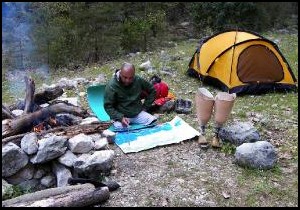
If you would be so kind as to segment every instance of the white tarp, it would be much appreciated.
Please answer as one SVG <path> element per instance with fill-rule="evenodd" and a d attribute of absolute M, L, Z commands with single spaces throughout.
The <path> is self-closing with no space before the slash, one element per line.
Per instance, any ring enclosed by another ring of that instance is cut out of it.
<path fill-rule="evenodd" d="M 121 149 L 125 153 L 137 152 L 148 149 L 153 148 L 157 146 L 165 145 L 174 143 L 178 143 L 184 140 L 190 139 L 201 134 L 179 117 L 177 115 L 172 121 L 168 122 L 149 128 L 142 129 L 134 131 L 116 133 L 116 137 L 115 142 Z"/>

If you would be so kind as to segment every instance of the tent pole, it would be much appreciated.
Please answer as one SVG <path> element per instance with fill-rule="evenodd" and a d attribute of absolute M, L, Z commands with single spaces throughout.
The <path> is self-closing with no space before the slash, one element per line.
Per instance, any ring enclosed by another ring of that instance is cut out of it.
<path fill-rule="evenodd" d="M 230 73 L 229 84 L 231 84 L 231 76 L 232 72 L 233 60 L 235 48 L 236 41 L 237 37 L 238 30 L 236 27 L 236 32 L 234 40 L 233 50 L 232 54 L 231 65 L 231 69 Z M 229 90 L 228 88 L 228 92 L 229 94 Z"/>

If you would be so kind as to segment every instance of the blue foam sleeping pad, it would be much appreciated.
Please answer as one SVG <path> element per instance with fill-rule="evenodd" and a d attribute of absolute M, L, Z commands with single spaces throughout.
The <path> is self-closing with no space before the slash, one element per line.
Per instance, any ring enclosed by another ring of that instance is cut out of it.
<path fill-rule="evenodd" d="M 89 105 L 91 109 L 100 121 L 110 121 L 110 117 L 106 112 L 104 108 L 104 99 L 105 85 L 96 85 L 94 86 L 89 86 L 87 90 L 87 97 Z"/>
<path fill-rule="evenodd" d="M 104 122 L 107 121 L 111 121 L 110 117 L 107 113 L 104 108 L 104 98 L 105 86 L 107 85 L 103 84 L 105 85 L 99 85 L 89 86 L 87 89 L 87 97 L 88 103 L 90 107 L 93 112 L 97 117 L 99 120 Z M 120 129 L 116 129 L 113 125 L 109 127 L 109 130 L 116 132 L 128 131 L 133 130 L 141 129 L 149 127 L 152 127 L 156 125 L 155 121 L 149 125 L 133 124 L 131 124 L 129 128 Z"/>

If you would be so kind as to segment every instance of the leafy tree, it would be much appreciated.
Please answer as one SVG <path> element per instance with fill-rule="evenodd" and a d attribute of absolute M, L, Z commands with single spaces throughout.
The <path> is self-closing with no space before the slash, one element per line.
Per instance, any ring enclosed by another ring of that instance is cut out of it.
<path fill-rule="evenodd" d="M 41 61 L 46 63 L 51 66 L 57 67 L 61 66 L 70 61 L 71 55 L 70 57 L 71 48 L 70 44 L 72 43 L 73 38 L 71 33 L 74 25 L 72 20 L 69 17 L 70 7 L 70 3 L 66 2 L 35 2 L 31 4 L 32 12 L 32 17 L 34 30 L 32 31 L 35 43 L 37 47 L 36 55 Z"/>
<path fill-rule="evenodd" d="M 83 63 L 86 64 L 106 60 L 111 56 L 115 56 L 118 52 L 119 40 L 117 32 L 119 27 L 118 15 L 115 12 L 118 7 L 111 2 L 88 3 L 82 2 L 60 2 L 52 3 L 33 3 L 32 6 L 35 7 L 33 16 L 35 21 L 35 39 L 36 43 L 39 47 L 38 53 L 44 57 L 44 61 L 46 55 L 47 63 L 52 66 L 57 67 L 69 65 L 76 67 Z"/>
<path fill-rule="evenodd" d="M 125 7 L 124 13 L 124 18 L 122 30 L 122 46 L 125 51 L 147 51 L 149 46 L 151 46 L 151 48 L 155 47 L 155 44 L 163 40 L 163 36 L 166 26 L 166 15 L 164 10 L 162 9 L 160 4 L 154 3 L 140 2 L 142 3 L 136 3 L 134 11 L 132 8 Z"/>
<path fill-rule="evenodd" d="M 267 26 L 265 29 L 278 29 L 294 27 L 298 28 L 298 2 L 256 2 L 256 3 L 264 12 L 265 17 Z"/>
<path fill-rule="evenodd" d="M 120 16 L 118 12 L 120 6 L 119 4 L 115 5 L 114 3 L 110 2 L 101 2 L 97 3 L 75 3 L 72 14 L 72 19 L 76 22 L 77 42 L 78 50 L 84 52 L 81 56 L 86 63 L 90 63 L 102 61 L 106 60 L 117 55 L 123 51 L 120 48 L 120 37 L 118 33 L 120 29 Z"/>
<path fill-rule="evenodd" d="M 213 29 L 213 31 L 218 31 L 228 29 L 244 29 L 257 31 L 261 31 L 265 22 L 264 17 L 265 17 L 264 12 L 258 5 L 252 2 L 224 2 L 226 3 L 218 2 L 214 2 L 210 3 L 206 2 L 202 2 L 200 3 L 194 3 L 192 6 L 192 12 L 193 14 L 195 27 L 199 30 L 205 30 Z"/>
<path fill-rule="evenodd" d="M 3 15 L 2 30 L 3 34 L 2 43 L 2 63 L 15 67 L 22 68 L 29 64 L 28 60 L 50 65 L 55 68 L 62 67 L 76 67 L 93 63 L 103 62 L 124 53 L 153 50 L 161 46 L 167 41 L 173 39 L 176 35 L 181 37 L 190 36 L 190 32 L 194 30 L 195 35 L 199 36 L 199 32 L 205 34 L 217 32 L 226 29 L 245 29 L 260 32 L 275 28 L 284 28 L 293 25 L 297 28 L 298 18 L 297 2 L 216 2 L 93 2 L 4 2 L 4 8 L 10 8 L 14 15 L 8 13 L 3 8 Z M 182 27 L 177 31 L 179 24 L 186 21 L 191 22 L 188 33 L 183 34 L 187 29 Z"/>
<path fill-rule="evenodd" d="M 297 22 L 298 19 L 293 17 L 298 16 L 297 11 L 294 9 L 298 7 L 298 2 L 226 2 L 200 2 L 196 3 L 192 3 L 190 9 L 193 18 L 194 26 L 199 32 L 213 31 L 218 31 L 226 29 L 234 29 L 236 28 L 250 30 L 259 32 L 266 31 L 272 28 L 289 27 L 293 22 Z"/>

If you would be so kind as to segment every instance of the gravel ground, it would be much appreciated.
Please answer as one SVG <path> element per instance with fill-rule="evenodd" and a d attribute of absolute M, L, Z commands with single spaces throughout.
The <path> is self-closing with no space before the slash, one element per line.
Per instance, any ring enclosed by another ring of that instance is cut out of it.
<path fill-rule="evenodd" d="M 110 145 L 110 148 L 116 152 L 115 165 L 113 172 L 109 178 L 118 182 L 121 186 L 118 190 L 111 192 L 109 200 L 108 200 L 100 206 L 115 207 L 156 206 L 220 206 L 220 202 L 228 202 L 228 196 L 231 197 L 235 195 L 237 186 L 237 182 L 236 178 L 240 168 L 233 163 L 233 156 L 224 154 L 217 150 L 210 148 L 206 151 L 199 148 L 196 139 L 190 139 L 177 144 L 173 144 L 135 153 L 124 154 L 116 145 Z"/>

